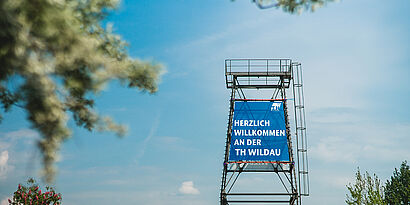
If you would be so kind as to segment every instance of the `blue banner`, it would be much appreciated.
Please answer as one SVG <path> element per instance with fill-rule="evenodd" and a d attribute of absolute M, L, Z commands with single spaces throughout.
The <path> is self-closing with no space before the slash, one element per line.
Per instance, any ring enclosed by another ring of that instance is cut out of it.
<path fill-rule="evenodd" d="M 290 161 L 289 156 L 284 110 L 282 101 L 276 101 L 272 102 L 264 101 L 236 101 L 234 105 L 234 113 L 232 125 L 232 130 L 230 146 L 229 161 L 267 161 L 288 162 Z"/>

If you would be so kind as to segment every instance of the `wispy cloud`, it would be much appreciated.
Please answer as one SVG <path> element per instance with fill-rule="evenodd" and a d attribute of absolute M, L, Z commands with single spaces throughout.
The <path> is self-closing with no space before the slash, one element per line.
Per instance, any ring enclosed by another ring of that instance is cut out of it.
<path fill-rule="evenodd" d="M 27 163 L 27 158 L 33 159 L 34 155 L 28 152 L 26 148 L 36 150 L 35 142 L 40 138 L 39 134 L 33 130 L 29 129 L 20 129 L 13 131 L 0 133 L 0 179 L 4 179 L 8 177 L 8 173 L 11 173 L 15 166 L 20 163 Z M 26 152 L 21 152 L 20 149 L 26 149 Z M 28 163 L 33 163 L 34 160 L 29 160 Z"/>
<path fill-rule="evenodd" d="M 144 155 L 149 142 L 155 134 L 158 128 L 160 121 L 160 114 L 157 114 L 157 116 L 154 121 L 151 128 L 149 133 L 147 137 L 146 137 L 142 143 L 140 150 L 137 156 L 137 160 L 141 159 Z"/>
<path fill-rule="evenodd" d="M 8 164 L 9 154 L 8 156 L 8 152 L 7 150 L 0 152 L 0 179 L 5 177 L 7 173 L 9 168 Z"/>
<path fill-rule="evenodd" d="M 312 144 L 310 151 L 312 157 L 326 162 L 334 162 L 355 163 L 361 160 L 365 160 L 376 163 L 382 161 L 391 161 L 391 159 L 408 159 L 410 156 L 410 150 L 401 142 L 405 141 L 410 131 L 410 125 L 404 124 L 396 124 L 388 123 L 382 124 L 374 122 L 375 123 L 360 121 L 362 122 L 349 123 L 351 122 L 329 124 L 321 123 L 319 127 L 315 126 L 316 132 L 320 133 L 320 136 L 313 136 L 315 140 L 311 140 Z M 323 136 L 325 132 L 329 136 Z"/>
<path fill-rule="evenodd" d="M 330 172 L 326 170 L 318 170 L 315 172 L 311 173 L 311 181 L 314 181 L 324 187 L 333 188 L 341 190 L 345 190 L 347 185 L 352 182 L 354 181 L 354 172 L 353 170 L 351 174 L 347 173 L 344 173 L 340 171 Z"/>
<path fill-rule="evenodd" d="M 5 133 L 4 134 L 5 137 L 10 138 L 16 138 L 14 137 L 21 138 L 38 138 L 39 136 L 39 135 L 36 131 L 29 129 L 20 129 L 18 130 Z"/>
<path fill-rule="evenodd" d="M 0 131 L 0 137 L 1 135 L 0 142 L 0 151 L 3 149 L 8 149 L 9 147 L 13 146 L 20 141 L 24 143 L 29 145 L 34 144 L 36 140 L 40 138 L 40 136 L 36 131 L 29 129 L 23 129 L 25 128 L 14 131 L 2 133 Z"/>
<path fill-rule="evenodd" d="M 357 161 L 356 159 L 362 148 L 361 145 L 351 142 L 342 137 L 329 137 L 325 138 L 322 138 L 316 145 L 311 148 L 311 155 L 317 159 L 323 160 L 326 162 L 337 162 L 354 163 Z"/>
<path fill-rule="evenodd" d="M 179 152 L 183 152 L 185 153 L 195 151 L 196 149 L 185 140 L 179 137 L 169 136 L 158 136 L 152 140 L 153 148 L 156 150 L 161 150 L 170 152 L 175 153 Z"/>

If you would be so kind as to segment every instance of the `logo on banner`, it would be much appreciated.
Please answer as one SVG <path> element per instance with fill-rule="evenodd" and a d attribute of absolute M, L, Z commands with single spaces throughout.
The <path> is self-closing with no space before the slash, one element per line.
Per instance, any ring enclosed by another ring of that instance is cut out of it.
<path fill-rule="evenodd" d="M 271 111 L 279 111 L 281 104 L 282 103 L 278 103 L 274 102 L 273 104 L 272 102 Z"/>

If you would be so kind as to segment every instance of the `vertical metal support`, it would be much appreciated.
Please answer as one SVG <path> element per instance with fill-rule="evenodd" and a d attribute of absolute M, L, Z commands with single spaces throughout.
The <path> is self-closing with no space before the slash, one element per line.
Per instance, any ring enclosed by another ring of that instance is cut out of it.
<path fill-rule="evenodd" d="M 298 193 L 296 177 L 296 172 L 294 164 L 294 159 L 291 132 L 289 120 L 289 116 L 287 106 L 287 100 L 285 100 L 284 105 L 283 103 L 284 107 L 286 126 L 286 130 L 288 139 L 289 154 L 290 160 L 292 163 L 290 165 L 290 173 L 289 171 L 291 186 L 291 192 L 295 195 L 292 195 L 296 197 L 292 197 L 291 200 L 290 204 L 292 205 L 296 203 L 297 205 L 299 200 Z M 280 90 L 282 99 L 287 99 L 285 86 L 284 83 L 285 83 L 284 79 L 281 79 L 281 86 L 282 88 Z M 282 65 L 279 66 L 282 67 Z"/>
<path fill-rule="evenodd" d="M 220 202 L 221 205 L 226 205 L 228 204 L 226 196 L 227 180 L 226 182 L 227 177 L 228 163 L 229 153 L 229 149 L 231 138 L 232 128 L 232 124 L 234 108 L 234 104 L 236 89 L 236 77 L 233 77 L 232 82 L 231 96 L 230 101 L 230 105 L 228 121 L 227 126 L 228 124 L 227 131 L 227 135 L 226 140 L 225 151 L 223 169 L 223 173 L 221 185 Z"/>

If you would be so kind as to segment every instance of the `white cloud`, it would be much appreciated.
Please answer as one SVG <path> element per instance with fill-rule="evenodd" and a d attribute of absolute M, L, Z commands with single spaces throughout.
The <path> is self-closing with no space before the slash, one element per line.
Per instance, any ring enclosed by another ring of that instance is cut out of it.
<path fill-rule="evenodd" d="M 40 140 L 40 135 L 35 131 L 31 129 L 22 128 L 17 130 L 6 132 L 0 132 L 0 180 L 6 178 L 8 173 L 13 173 L 13 177 L 19 175 L 14 171 L 16 166 L 19 166 L 25 163 L 25 164 L 31 167 L 33 166 L 33 161 L 36 155 L 27 151 L 30 150 L 37 151 L 36 142 L 39 138 Z"/>
<path fill-rule="evenodd" d="M 5 177 L 8 170 L 8 164 L 7 164 L 9 157 L 7 149 L 6 151 L 2 151 L 0 154 L 0 178 Z"/>
<path fill-rule="evenodd" d="M 410 131 L 410 124 L 393 124 L 367 123 L 362 121 L 355 123 L 331 123 L 327 124 L 323 123 L 318 123 L 322 126 L 316 126 L 311 129 L 317 129 L 315 132 L 328 134 L 330 136 L 313 136 L 312 143 L 310 150 L 311 156 L 315 159 L 319 159 L 325 162 L 341 162 L 354 164 L 362 160 L 366 160 L 370 162 L 387 162 L 393 159 L 406 159 L 410 156 L 410 152 L 404 142 L 405 142 Z"/>
<path fill-rule="evenodd" d="M 0 138 L 1 136 L 0 145 L 0 150 L 4 150 L 14 146 L 20 141 L 26 144 L 30 145 L 34 145 L 36 141 L 40 138 L 40 136 L 36 131 L 29 129 L 19 129 L 19 130 L 3 133 L 0 132 Z"/>
<path fill-rule="evenodd" d="M 360 145 L 355 143 L 349 142 L 345 139 L 341 137 L 328 137 L 326 138 L 322 138 L 316 146 L 312 147 L 311 152 L 312 156 L 319 159 L 323 160 L 327 162 L 339 162 L 354 163 L 356 162 L 356 158 L 361 149 Z"/>
<path fill-rule="evenodd" d="M 0 201 L 0 205 L 8 205 L 8 197 L 4 198 L 4 199 Z"/>
<path fill-rule="evenodd" d="M 29 129 L 20 129 L 18 130 L 9 132 L 5 134 L 6 137 L 11 138 L 17 137 L 20 138 L 38 138 L 39 136 L 39 135 L 36 131 Z"/>
<path fill-rule="evenodd" d="M 345 175 L 341 173 L 330 172 L 322 171 L 318 171 L 317 173 L 313 173 L 311 179 L 316 181 L 322 185 L 320 186 L 325 186 L 339 189 L 344 190 L 348 184 L 354 182 L 353 173 L 349 176 Z"/>
<path fill-rule="evenodd" d="M 186 194 L 195 195 L 200 193 L 198 189 L 194 187 L 194 185 L 193 181 L 185 181 L 185 183 L 184 181 L 179 189 L 179 192 L 183 194 Z"/>

